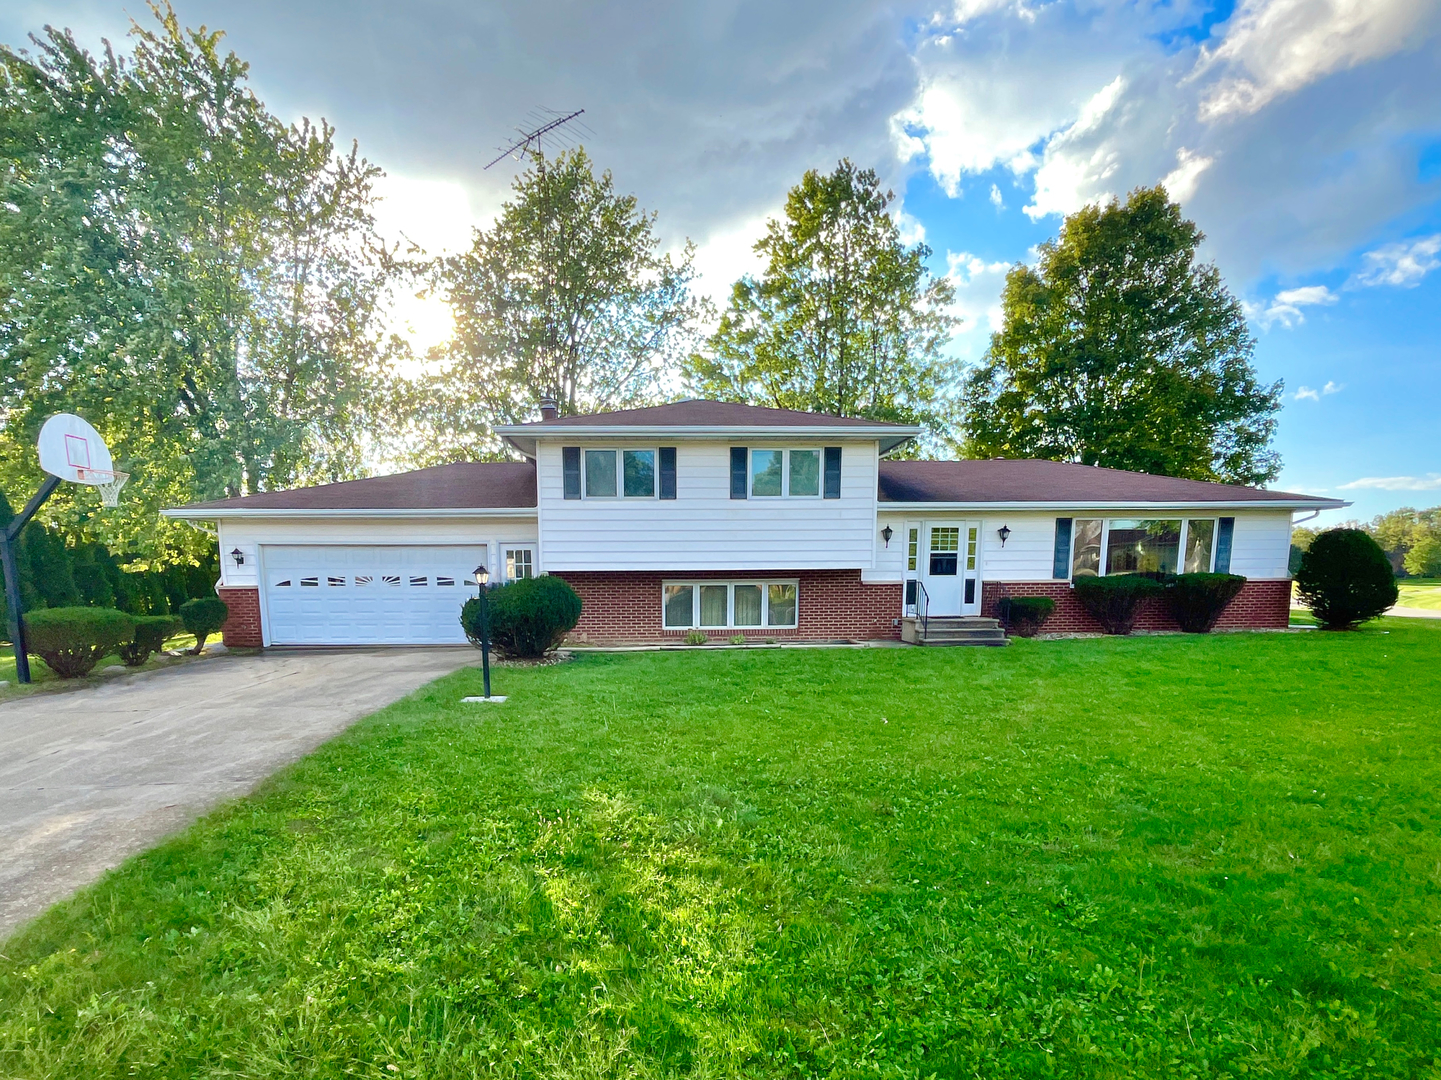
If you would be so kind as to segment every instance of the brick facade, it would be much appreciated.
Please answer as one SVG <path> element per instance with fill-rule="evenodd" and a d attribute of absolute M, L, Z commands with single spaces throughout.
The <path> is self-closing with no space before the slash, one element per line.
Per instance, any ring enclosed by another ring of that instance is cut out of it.
<path fill-rule="evenodd" d="M 1056 608 L 1041 628 L 1041 633 L 1101 633 L 1100 625 L 1081 606 L 1068 582 L 1029 582 L 1019 583 L 983 582 L 982 614 L 993 617 L 997 616 L 997 604 L 1002 596 L 1048 596 L 1056 601 Z M 1291 584 L 1290 580 L 1248 580 L 1222 614 L 1216 626 L 1217 630 L 1285 628 L 1289 623 Z M 1136 624 L 1138 630 L 1179 630 L 1160 599 L 1145 601 Z"/>
<path fill-rule="evenodd" d="M 227 620 L 222 628 L 222 640 L 227 647 L 261 647 L 263 643 L 261 624 L 259 589 L 254 587 L 220 587 L 216 592 L 227 605 L 229 612 Z"/>
<path fill-rule="evenodd" d="M 788 578 L 798 579 L 798 626 L 792 630 L 764 627 L 749 629 L 713 628 L 705 631 L 719 643 L 740 632 L 752 640 L 856 641 L 900 638 L 901 584 L 862 584 L 859 570 L 836 570 L 697 572 L 557 572 L 583 599 L 581 620 L 568 639 L 569 644 L 594 645 L 680 641 L 690 629 L 666 629 L 662 624 L 662 581 L 742 580 Z"/>

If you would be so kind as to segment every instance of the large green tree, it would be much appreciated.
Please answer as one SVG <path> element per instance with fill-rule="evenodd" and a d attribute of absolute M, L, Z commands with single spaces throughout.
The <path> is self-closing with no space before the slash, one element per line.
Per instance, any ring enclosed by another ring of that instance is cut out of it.
<path fill-rule="evenodd" d="M 28 53 L 0 47 L 0 293 L 0 486 L 22 500 L 38 480 L 32 442 L 42 420 L 56 411 L 78 411 L 98 427 L 132 478 L 118 509 L 97 515 L 94 496 L 66 485 L 44 513 L 76 538 L 104 539 L 113 549 L 158 559 L 197 549 L 202 538 L 155 515 L 166 504 L 357 474 L 368 417 L 393 344 L 378 321 L 393 266 L 370 218 L 376 170 L 355 152 L 337 153 L 329 126 L 284 125 L 247 89 L 247 64 L 220 49 L 220 33 L 186 30 L 166 6 L 151 27 L 133 26 L 134 54 L 123 62 L 109 47 L 98 58 L 79 47 L 69 34 L 48 29 Z"/>
<path fill-rule="evenodd" d="M 876 173 L 843 160 L 831 174 L 810 170 L 788 195 L 783 220 L 772 220 L 754 250 L 766 260 L 761 276 L 741 278 L 706 350 L 688 363 L 688 378 L 698 393 L 729 400 L 879 420 L 919 422 L 943 438 L 950 427 L 948 392 L 955 382 L 954 363 L 941 353 L 956 323 L 950 309 L 955 295 L 949 280 L 932 276 L 925 263 L 931 252 L 924 244 L 905 246 L 889 209 L 894 195 L 883 189 Z"/>
<path fill-rule="evenodd" d="M 680 359 L 691 348 L 702 307 L 691 292 L 693 247 L 687 244 L 678 258 L 661 253 L 653 215 L 641 210 L 634 195 L 617 194 L 610 171 L 597 174 L 583 147 L 551 159 L 536 154 L 513 184 L 513 194 L 489 229 L 476 229 L 470 251 L 437 263 L 435 287 L 451 306 L 457 324 L 452 341 L 439 353 L 440 373 L 407 386 L 395 413 L 411 427 L 400 434 L 407 459 L 419 463 L 491 456 L 499 452 L 490 423 L 533 419 L 541 397 L 555 398 L 562 416 L 660 401 Z"/>
<path fill-rule="evenodd" d="M 1270 447 L 1283 384 L 1262 384 L 1251 362 L 1254 346 L 1240 303 L 1226 288 L 1215 265 L 1196 260 L 1202 234 L 1160 187 L 1135 190 L 1125 201 L 1087 207 L 1067 217 L 1059 237 L 1042 245 L 1035 266 L 1018 265 L 1009 272 L 1003 294 L 1004 327 L 994 335 L 983 363 L 965 380 L 966 452 L 973 457 L 1009 456 L 1051 459 L 1206 480 L 1261 484 L 1277 477 L 1280 458 Z"/>

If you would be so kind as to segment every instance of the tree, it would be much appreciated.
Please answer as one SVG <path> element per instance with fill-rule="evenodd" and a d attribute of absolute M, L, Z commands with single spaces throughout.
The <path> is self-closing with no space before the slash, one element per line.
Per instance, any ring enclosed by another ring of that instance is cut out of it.
<path fill-rule="evenodd" d="M 102 539 L 116 549 L 154 559 L 198 560 L 208 539 L 155 513 L 168 504 L 354 475 L 392 343 L 377 319 L 393 267 L 370 219 L 376 170 L 352 150 L 339 154 L 328 125 L 284 125 L 246 88 L 247 64 L 219 48 L 221 34 L 184 29 L 169 6 L 157 8 L 155 27 L 133 26 L 134 55 L 123 63 L 108 46 L 98 59 L 53 28 L 34 40 L 34 55 L 0 47 L 0 215 L 0 460 L 0 481 L 11 492 L 32 490 L 38 479 L 32 444 L 40 423 L 55 411 L 77 411 L 95 423 L 132 479 L 119 508 L 97 516 L 94 495 L 67 485 L 42 512 L 74 538 Z"/>
<path fill-rule="evenodd" d="M 1066 218 L 1059 237 L 1042 245 L 1035 267 L 1018 265 L 1009 272 L 1003 294 L 1004 327 L 994 335 L 982 364 L 965 380 L 966 452 L 971 457 L 1012 456 L 1067 461 L 1205 480 L 1262 485 L 1279 475 L 1280 457 L 1269 448 L 1283 385 L 1262 385 L 1251 363 L 1254 343 L 1238 301 L 1225 287 L 1215 266 L 1196 262 L 1196 249 L 1205 237 L 1159 187 L 1133 191 L 1126 202 L 1087 207 Z"/>
<path fill-rule="evenodd" d="M 748 276 L 735 283 L 729 305 L 703 354 L 693 356 L 686 368 L 689 381 L 700 394 L 728 400 L 877 420 L 920 423 L 942 439 L 950 430 L 949 391 L 955 383 L 955 365 L 941 353 L 957 321 L 950 311 L 955 292 L 947 279 L 932 277 L 925 264 L 931 253 L 923 243 L 905 247 L 889 210 L 894 195 L 882 188 L 877 174 L 843 159 L 829 176 L 811 169 L 788 195 L 783 220 L 772 220 L 754 250 L 767 260 L 759 280 Z"/>
<path fill-rule="evenodd" d="M 1441 577 L 1441 538 L 1428 534 L 1421 537 L 1408 550 L 1404 559 L 1404 568 L 1409 575 L 1417 577 Z"/>
<path fill-rule="evenodd" d="M 1409 507 L 1403 507 L 1374 518 L 1370 524 L 1364 527 L 1376 540 L 1389 559 L 1395 573 L 1416 576 L 1432 576 L 1433 572 L 1413 569 L 1413 565 L 1423 567 L 1431 564 L 1429 540 L 1441 546 L 1441 507 L 1419 510 Z"/>
<path fill-rule="evenodd" d="M 660 252 L 654 215 L 641 211 L 634 196 L 617 194 L 609 170 L 597 176 L 583 147 L 550 160 L 538 154 L 514 184 L 512 195 L 489 230 L 476 230 L 470 251 L 436 264 L 435 284 L 455 314 L 456 334 L 440 357 L 446 365 L 438 376 L 405 387 L 398 413 L 413 424 L 411 460 L 420 463 L 491 456 L 499 450 L 490 421 L 518 422 L 532 417 L 541 398 L 554 398 L 563 416 L 660 401 L 666 377 L 689 348 L 701 308 L 691 293 L 693 246 L 687 243 L 678 259 Z"/>

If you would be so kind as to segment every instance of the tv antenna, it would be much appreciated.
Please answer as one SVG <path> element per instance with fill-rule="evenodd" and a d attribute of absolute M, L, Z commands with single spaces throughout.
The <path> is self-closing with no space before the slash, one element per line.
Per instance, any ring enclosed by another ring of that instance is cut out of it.
<path fill-rule="evenodd" d="M 586 110 L 579 109 L 563 115 L 552 109 L 536 109 L 527 114 L 527 127 L 516 127 L 519 137 L 503 148 L 497 148 L 501 152 L 483 167 L 487 170 L 504 159 L 513 156 L 519 158 L 540 153 L 547 138 L 567 149 L 575 145 L 568 132 L 560 130 L 567 124 L 577 120 Z M 595 134 L 582 122 L 575 125 L 589 135 Z"/>

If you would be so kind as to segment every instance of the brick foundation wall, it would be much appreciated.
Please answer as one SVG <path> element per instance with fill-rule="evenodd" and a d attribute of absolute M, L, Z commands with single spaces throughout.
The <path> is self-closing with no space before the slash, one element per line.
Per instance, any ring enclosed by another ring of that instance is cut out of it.
<path fill-rule="evenodd" d="M 902 591 L 901 584 L 862 584 L 859 569 L 818 571 L 729 571 L 672 573 L 652 572 L 557 572 L 583 599 L 581 620 L 566 640 L 575 645 L 635 644 L 683 640 L 690 629 L 666 629 L 662 624 L 662 583 L 666 580 L 753 580 L 789 578 L 798 580 L 798 626 L 793 629 L 769 628 L 713 628 L 705 631 L 719 643 L 738 633 L 754 640 L 854 641 L 899 638 Z"/>
<path fill-rule="evenodd" d="M 261 624 L 259 589 L 252 587 L 220 587 L 217 591 L 220 598 L 228 605 L 229 615 L 222 629 L 222 640 L 227 647 L 261 647 L 263 643 Z"/>
<path fill-rule="evenodd" d="M 1002 596 L 1047 596 L 1056 601 L 1056 608 L 1041 628 L 1041 633 L 1101 633 L 1101 627 L 1081 606 L 1067 582 L 983 582 L 982 615 L 997 617 L 997 604 Z M 1291 585 L 1290 580 L 1248 580 L 1220 617 L 1215 629 L 1279 629 L 1288 626 Z M 1136 626 L 1138 630 L 1180 630 L 1160 598 L 1144 601 Z"/>

